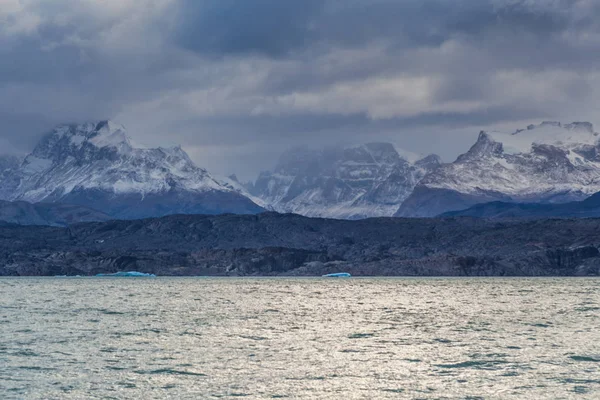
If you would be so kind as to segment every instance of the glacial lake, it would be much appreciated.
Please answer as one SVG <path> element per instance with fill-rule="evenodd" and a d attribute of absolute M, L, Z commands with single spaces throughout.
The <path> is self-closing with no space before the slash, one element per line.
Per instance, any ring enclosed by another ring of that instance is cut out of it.
<path fill-rule="evenodd" d="M 261 399 L 284 398 L 329 399 L 600 399 L 600 278 L 544 279 L 315 279 L 117 278 L 0 278 L 0 399 L 190 399 L 235 398 Z"/>

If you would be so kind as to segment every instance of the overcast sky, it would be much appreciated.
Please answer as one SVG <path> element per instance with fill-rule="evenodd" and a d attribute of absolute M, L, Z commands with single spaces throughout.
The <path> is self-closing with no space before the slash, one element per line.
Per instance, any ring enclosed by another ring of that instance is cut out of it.
<path fill-rule="evenodd" d="M 320 145 L 388 141 L 413 153 L 437 153 L 449 161 L 473 143 L 480 128 L 512 130 L 543 119 L 600 121 L 600 2 L 596 0 L 31 0 L 0 0 L 0 153 L 29 151 L 42 134 L 57 124 L 109 118 L 125 125 L 134 140 L 151 146 L 181 143 L 199 165 L 220 174 L 237 173 L 247 180 L 272 165 L 280 152 L 293 145 Z"/>

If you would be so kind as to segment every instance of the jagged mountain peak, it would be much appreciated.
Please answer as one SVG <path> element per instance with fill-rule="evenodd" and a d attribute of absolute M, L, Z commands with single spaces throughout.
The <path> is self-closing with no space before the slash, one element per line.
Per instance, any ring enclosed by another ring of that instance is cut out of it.
<path fill-rule="evenodd" d="M 125 154 L 131 152 L 134 148 L 130 139 L 127 135 L 124 127 L 109 120 L 95 122 L 89 122 L 78 124 L 66 124 L 60 125 L 53 129 L 49 134 L 45 135 L 32 152 L 29 158 L 44 159 L 52 160 L 56 162 L 60 162 L 66 157 L 73 157 L 77 159 L 84 159 L 89 158 L 100 151 L 105 150 L 105 154 L 112 152 Z"/>
<path fill-rule="evenodd" d="M 443 164 L 443 159 L 442 161 L 441 157 L 436 154 L 429 154 L 415 161 L 415 165 L 422 168 L 434 168 Z"/>
<path fill-rule="evenodd" d="M 273 172 L 266 171 L 261 174 L 254 185 L 249 185 L 253 194 L 277 211 L 290 212 L 311 216 L 342 218 L 359 218 L 379 216 L 391 216 L 421 178 L 432 169 L 437 167 L 442 163 L 438 156 L 430 155 L 415 162 L 410 162 L 397 151 L 393 144 L 384 142 L 372 142 L 358 145 L 329 147 L 319 150 L 311 150 L 305 147 L 297 147 L 284 152 Z"/>
<path fill-rule="evenodd" d="M 485 131 L 480 131 L 478 138 L 474 145 L 465 153 L 461 155 L 457 158 L 457 162 L 462 162 L 467 161 L 473 159 L 478 159 L 484 157 L 490 157 L 499 154 L 503 152 L 503 144 L 495 139 L 495 138 L 492 134 Z"/>
<path fill-rule="evenodd" d="M 81 165 L 95 161 L 103 160 L 113 162 L 129 159 L 133 162 L 150 164 L 146 167 L 151 168 L 157 165 L 157 160 L 163 160 L 171 169 L 175 168 L 207 172 L 203 169 L 196 167 L 185 150 L 179 145 L 168 147 L 147 148 L 136 146 L 127 134 L 124 126 L 109 120 L 77 124 L 66 124 L 58 126 L 43 138 L 28 157 L 26 157 L 24 164 L 30 171 L 37 172 L 63 163 L 68 159 L 74 159 Z"/>
<path fill-rule="evenodd" d="M 0 187 L 0 200 L 22 200 L 33 202 L 58 202 L 76 204 L 91 207 L 118 218 L 157 216 L 175 213 L 204 213 L 235 212 L 250 213 L 259 212 L 263 209 L 251 201 L 241 189 L 232 187 L 212 177 L 206 170 L 195 165 L 181 146 L 150 148 L 138 148 L 133 145 L 122 125 L 107 120 L 105 121 L 60 125 L 45 136 L 17 170 L 11 171 L 10 176 L 4 178 Z"/>
<path fill-rule="evenodd" d="M 74 124 L 60 125 L 53 130 L 50 135 L 60 138 L 67 138 L 75 145 L 81 145 L 87 142 L 99 148 L 106 147 L 118 147 L 124 144 L 131 146 L 131 139 L 127 136 L 125 127 L 110 120 L 104 120 L 96 122 L 88 122 L 80 124 Z"/>
<path fill-rule="evenodd" d="M 476 142 L 467 152 L 458 157 L 454 163 L 445 164 L 425 177 L 402 205 L 397 215 L 404 216 L 433 216 L 444 212 L 467 208 L 475 204 L 493 201 L 544 202 L 563 202 L 581 199 L 600 190 L 600 165 L 598 135 L 590 122 L 576 122 L 565 124 L 555 121 L 547 121 L 510 133 L 481 131 Z"/>

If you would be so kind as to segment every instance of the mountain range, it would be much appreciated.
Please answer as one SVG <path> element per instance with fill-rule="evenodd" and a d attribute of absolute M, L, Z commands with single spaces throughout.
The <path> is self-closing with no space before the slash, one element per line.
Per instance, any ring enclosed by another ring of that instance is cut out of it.
<path fill-rule="evenodd" d="M 6 168 L 0 187 L 0 200 L 72 204 L 91 208 L 116 218 L 129 219 L 151 217 L 180 213 L 185 214 L 254 213 L 264 210 L 234 187 L 214 178 L 205 170 L 196 166 L 181 147 L 147 149 L 134 146 L 122 126 L 109 121 L 59 126 L 43 138 L 18 167 Z"/>
<path fill-rule="evenodd" d="M 58 126 L 43 138 L 29 155 L 22 160 L 12 156 L 0 157 L 0 199 L 14 204 L 2 203 L 0 218 L 14 223 L 14 216 L 27 210 L 33 213 L 32 222 L 62 225 L 66 221 L 79 222 L 77 215 L 83 216 L 82 221 L 95 218 L 132 219 L 178 214 L 254 214 L 267 210 L 316 217 L 351 219 L 392 216 L 405 217 L 425 217 L 463 215 L 491 217 L 508 216 L 518 217 L 595 216 L 595 201 L 578 203 L 600 191 L 600 153 L 599 136 L 590 123 L 545 122 L 509 133 L 482 131 L 472 147 L 451 163 L 443 163 L 437 155 L 407 159 L 390 143 L 371 143 L 348 147 L 331 147 L 319 150 L 295 147 L 281 155 L 273 170 L 262 172 L 254 183 L 242 184 L 234 177 L 218 179 L 193 162 L 181 147 L 147 148 L 135 145 L 128 136 L 124 127 L 111 121 Z M 66 204 L 82 207 L 69 218 L 47 219 L 36 217 L 49 212 L 36 210 L 26 203 L 50 205 Z"/>
<path fill-rule="evenodd" d="M 447 212 L 440 215 L 440 217 L 466 217 L 489 218 L 578 218 L 596 218 L 600 217 L 600 193 L 597 193 L 582 201 L 578 201 L 563 203 L 519 203 L 493 202 L 478 204 L 471 207 L 465 210 Z"/>
<path fill-rule="evenodd" d="M 509 134 L 498 132 L 481 132 L 476 143 L 465 153 L 459 156 L 453 163 L 445 164 L 423 178 L 395 215 L 409 217 L 431 217 L 445 212 L 466 209 L 476 204 L 497 201 L 516 203 L 561 203 L 585 199 L 600 190 L 600 158 L 598 136 L 589 122 L 565 124 L 558 122 L 544 122 Z"/>
<path fill-rule="evenodd" d="M 284 153 L 273 171 L 263 172 L 249 189 L 252 194 L 260 198 L 277 212 L 294 213 L 314 217 L 324 217 L 346 219 L 357 219 L 369 217 L 391 216 L 411 193 L 421 179 L 440 165 L 441 161 L 437 155 L 431 155 L 411 163 L 401 156 L 390 143 L 369 143 L 361 146 L 342 148 L 328 148 L 320 151 L 297 148 Z"/>
<path fill-rule="evenodd" d="M 277 211 L 298 213 L 309 216 L 352 219 L 385 216 L 414 217 L 432 217 L 451 211 L 463 210 L 477 204 L 500 201 L 508 203 L 561 203 L 582 200 L 600 190 L 600 161 L 598 135 L 588 122 L 561 123 L 548 121 L 510 133 L 494 132 L 481 132 L 473 146 L 451 163 L 442 163 L 438 156 L 432 155 L 413 162 L 404 159 L 391 144 L 373 143 L 350 148 L 315 151 L 297 149 L 284 153 L 273 171 L 263 172 L 249 190 Z"/>

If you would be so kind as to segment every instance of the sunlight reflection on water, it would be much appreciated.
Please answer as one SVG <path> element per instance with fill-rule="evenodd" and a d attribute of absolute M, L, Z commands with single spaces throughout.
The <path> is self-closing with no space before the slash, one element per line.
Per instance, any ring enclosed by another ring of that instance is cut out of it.
<path fill-rule="evenodd" d="M 1 278 L 0 283 L 0 399 L 64 398 L 218 398 L 240 396 L 259 398 L 381 399 L 386 398 L 600 398 L 600 279 L 309 279 L 105 278 Z"/>

